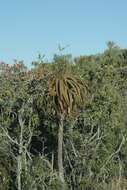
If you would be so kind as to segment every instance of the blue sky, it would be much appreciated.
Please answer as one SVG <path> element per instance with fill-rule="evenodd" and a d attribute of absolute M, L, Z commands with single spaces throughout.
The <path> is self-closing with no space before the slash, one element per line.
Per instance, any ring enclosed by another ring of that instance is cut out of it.
<path fill-rule="evenodd" d="M 65 51 L 65 53 L 72 53 L 73 56 L 84 54 L 88 54 L 102 52 L 106 47 L 106 42 L 109 40 L 115 41 L 119 45 L 122 47 L 127 47 L 127 0 L 4 0 L 0 0 L 0 61 L 4 61 L 12 64 L 14 58 L 21 60 L 22 58 L 29 65 L 31 61 L 36 59 L 38 51 L 45 54 L 47 58 L 51 57 L 54 53 L 58 53 L 58 46 L 59 42 L 62 46 L 70 45 Z"/>

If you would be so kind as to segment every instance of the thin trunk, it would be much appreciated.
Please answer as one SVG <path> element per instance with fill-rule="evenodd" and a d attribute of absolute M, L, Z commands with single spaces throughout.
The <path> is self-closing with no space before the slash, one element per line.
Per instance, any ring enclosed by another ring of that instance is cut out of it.
<path fill-rule="evenodd" d="M 52 172 L 53 174 L 54 166 L 54 152 L 52 152 L 52 163 L 51 161 L 52 165 Z"/>
<path fill-rule="evenodd" d="M 20 115 L 19 116 L 19 121 L 20 127 L 20 131 L 19 146 L 19 154 L 17 160 L 17 166 L 18 164 L 17 169 L 17 180 L 18 190 L 21 190 L 22 189 L 21 182 L 22 168 L 22 161 L 23 147 L 23 133 L 24 123 Z"/>
<path fill-rule="evenodd" d="M 63 117 L 61 117 L 61 119 L 59 123 L 58 139 L 58 164 L 59 176 L 60 180 L 64 183 L 64 175 L 63 160 Z"/>
<path fill-rule="evenodd" d="M 21 175 L 22 169 L 22 165 L 21 161 L 22 163 L 21 156 L 20 154 L 17 159 L 18 164 L 17 162 L 18 166 L 17 167 L 17 180 L 18 190 L 21 190 Z"/>

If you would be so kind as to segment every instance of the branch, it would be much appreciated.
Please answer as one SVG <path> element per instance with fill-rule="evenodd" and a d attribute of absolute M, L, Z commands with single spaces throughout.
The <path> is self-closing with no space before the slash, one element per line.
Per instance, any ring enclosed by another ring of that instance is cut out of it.
<path fill-rule="evenodd" d="M 103 170 L 108 163 L 112 158 L 113 156 L 119 153 L 122 147 L 125 142 L 125 138 L 122 134 L 123 137 L 121 142 L 117 150 L 110 155 L 108 159 L 107 159 L 105 163 L 100 170 Z"/>
<path fill-rule="evenodd" d="M 12 139 L 11 137 L 6 130 L 2 127 L 1 128 L 3 131 L 6 137 L 8 137 L 9 140 L 13 143 L 19 146 L 19 142 L 18 144 L 17 140 Z"/>

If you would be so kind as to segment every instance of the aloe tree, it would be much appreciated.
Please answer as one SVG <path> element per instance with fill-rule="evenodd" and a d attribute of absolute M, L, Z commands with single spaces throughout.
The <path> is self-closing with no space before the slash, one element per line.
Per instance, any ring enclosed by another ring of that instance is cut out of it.
<path fill-rule="evenodd" d="M 63 157 L 63 135 L 64 121 L 66 117 L 66 116 L 71 114 L 78 109 L 82 102 L 86 101 L 87 93 L 87 85 L 83 83 L 81 79 L 64 70 L 54 74 L 52 74 L 48 81 L 48 96 L 53 104 L 52 105 L 54 106 L 57 117 L 59 120 L 58 125 L 58 166 L 59 176 L 60 180 L 64 183 L 64 176 Z"/>

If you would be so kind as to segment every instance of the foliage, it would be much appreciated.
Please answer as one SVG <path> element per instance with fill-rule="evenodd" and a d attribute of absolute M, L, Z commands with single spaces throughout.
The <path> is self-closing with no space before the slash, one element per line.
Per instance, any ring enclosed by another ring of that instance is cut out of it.
<path fill-rule="evenodd" d="M 127 119 L 126 115 L 127 111 L 127 50 L 116 46 L 113 42 L 109 42 L 106 50 L 101 54 L 86 56 L 81 56 L 74 59 L 69 55 L 55 55 L 53 60 L 49 62 L 44 61 L 40 55 L 39 60 L 35 61 L 32 69 L 27 69 L 23 62 L 15 60 L 14 65 L 9 65 L 5 63 L 0 63 L 0 157 L 0 190 L 40 190 L 63 189 L 62 184 L 59 178 L 58 166 L 57 162 L 58 146 L 57 148 L 59 115 L 64 113 L 66 117 L 64 117 L 63 162 L 65 181 L 64 189 L 75 190 L 104 190 L 109 189 L 123 190 L 127 188 Z"/>

